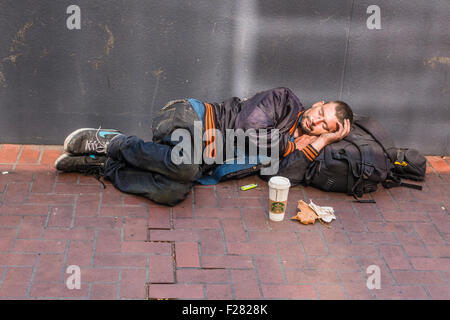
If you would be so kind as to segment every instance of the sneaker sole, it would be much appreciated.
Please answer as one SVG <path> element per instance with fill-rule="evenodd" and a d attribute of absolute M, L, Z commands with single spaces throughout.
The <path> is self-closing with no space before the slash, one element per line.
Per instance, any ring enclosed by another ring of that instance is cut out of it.
<path fill-rule="evenodd" d="M 75 155 L 79 155 L 70 152 L 68 149 L 68 145 L 71 139 L 78 134 L 83 131 L 88 130 L 97 130 L 99 129 L 91 128 L 81 128 L 77 130 L 76 130 L 67 136 L 64 142 L 64 152 L 66 152 Z M 101 129 L 101 131 L 114 131 L 121 132 L 116 129 Z"/>
<path fill-rule="evenodd" d="M 65 153 L 64 153 L 55 160 L 54 165 L 55 169 L 62 171 L 62 170 L 57 167 L 58 163 L 59 163 L 64 159 L 68 157 L 69 157 L 69 155 Z"/>

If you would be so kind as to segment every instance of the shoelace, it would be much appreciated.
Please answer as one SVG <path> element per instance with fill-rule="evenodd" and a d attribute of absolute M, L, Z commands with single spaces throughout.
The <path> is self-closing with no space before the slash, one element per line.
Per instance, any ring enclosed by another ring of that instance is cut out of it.
<path fill-rule="evenodd" d="M 80 172 L 86 175 L 93 175 L 96 179 L 98 181 L 102 184 L 104 189 L 106 189 L 106 186 L 103 181 L 100 180 L 104 173 L 104 168 L 101 166 L 88 166 L 86 169 L 80 170 Z"/>
<path fill-rule="evenodd" d="M 94 138 L 86 141 L 86 145 L 85 146 L 87 151 L 102 153 L 106 152 L 106 148 L 107 144 L 106 143 L 101 141 L 99 137 L 99 133 L 101 129 L 101 125 L 97 130 Z"/>

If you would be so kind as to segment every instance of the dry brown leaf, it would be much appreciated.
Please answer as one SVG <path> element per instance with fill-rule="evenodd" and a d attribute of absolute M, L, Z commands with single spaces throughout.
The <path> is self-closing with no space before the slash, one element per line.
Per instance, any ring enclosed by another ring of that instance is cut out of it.
<path fill-rule="evenodd" d="M 297 209 L 299 210 L 296 216 L 294 216 L 290 219 L 294 219 L 297 220 L 303 224 L 314 224 L 316 219 L 318 219 L 318 216 L 312 208 L 302 200 L 299 200 L 298 203 Z"/>

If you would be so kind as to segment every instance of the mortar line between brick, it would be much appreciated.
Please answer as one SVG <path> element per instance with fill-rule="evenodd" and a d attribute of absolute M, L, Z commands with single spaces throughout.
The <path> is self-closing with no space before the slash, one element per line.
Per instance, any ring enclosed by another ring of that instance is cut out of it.
<path fill-rule="evenodd" d="M 253 268 L 255 273 L 257 282 L 260 295 L 260 297 L 264 297 L 262 288 L 261 281 L 259 274 L 254 255 L 251 256 L 252 260 Z"/>
<path fill-rule="evenodd" d="M 64 282 L 65 274 L 66 274 L 67 266 L 66 267 L 67 261 L 68 253 L 71 242 L 71 240 L 67 240 L 63 258 L 63 263 L 60 277 L 60 281 Z"/>
<path fill-rule="evenodd" d="M 42 158 L 44 153 L 44 149 L 43 145 L 40 145 L 39 148 L 40 153 L 37 161 L 38 164 L 41 164 Z"/>
<path fill-rule="evenodd" d="M 26 295 L 26 298 L 30 298 L 31 288 L 34 281 L 34 279 L 37 267 L 39 260 L 40 255 L 39 252 L 36 256 L 35 262 L 32 268 L 32 273 L 29 282 Z"/>
<path fill-rule="evenodd" d="M 342 279 L 341 274 L 342 271 L 337 270 L 335 271 L 337 276 L 339 280 L 339 282 L 341 289 L 343 292 L 346 299 L 347 300 L 349 300 L 349 297 L 346 290 Z"/>
<path fill-rule="evenodd" d="M 24 147 L 24 145 L 21 145 L 19 151 L 19 152 L 13 165 L 12 171 L 16 172 L 15 171 L 16 167 L 20 158 L 22 155 Z"/>

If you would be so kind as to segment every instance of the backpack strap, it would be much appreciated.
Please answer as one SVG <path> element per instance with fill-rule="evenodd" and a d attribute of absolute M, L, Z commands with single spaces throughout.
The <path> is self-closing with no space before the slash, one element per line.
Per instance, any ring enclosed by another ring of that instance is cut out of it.
<path fill-rule="evenodd" d="M 387 180 L 382 182 L 383 187 L 387 188 L 388 189 L 390 188 L 402 186 L 405 187 L 418 190 L 422 190 L 422 186 L 419 185 L 402 182 L 400 178 L 394 175 L 390 175 L 390 176 Z"/>
<path fill-rule="evenodd" d="M 391 150 L 396 149 L 394 142 L 383 126 L 377 121 L 373 119 L 366 116 L 356 115 L 354 123 L 359 127 L 372 136 L 378 144 L 380 144 L 383 149 L 392 162 L 396 161 L 394 160 L 390 152 L 387 151 Z"/>

